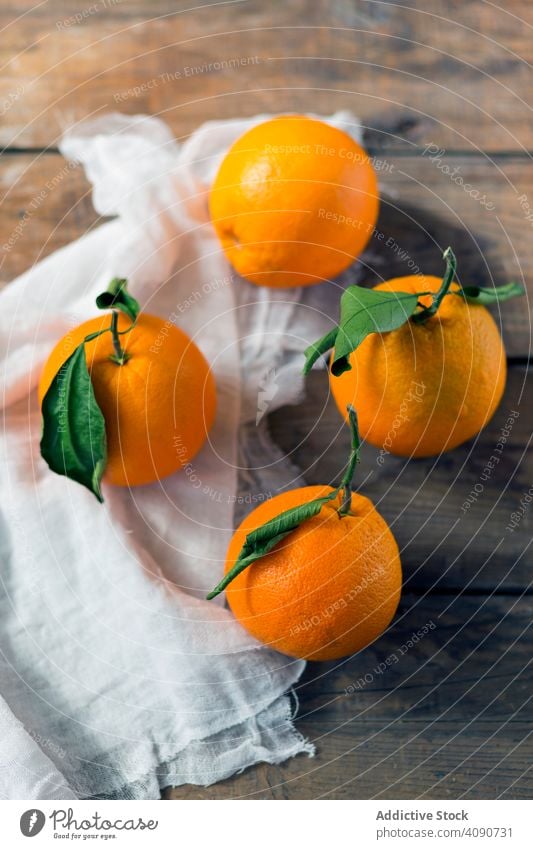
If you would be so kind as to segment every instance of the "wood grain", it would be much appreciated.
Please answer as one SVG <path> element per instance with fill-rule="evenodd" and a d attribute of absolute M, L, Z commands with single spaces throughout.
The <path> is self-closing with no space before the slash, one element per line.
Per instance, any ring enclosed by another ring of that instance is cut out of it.
<path fill-rule="evenodd" d="M 101 220 L 92 207 L 90 186 L 83 174 L 81 167 L 72 168 L 60 154 L 46 154 L 38 153 L 34 155 L 0 155 L 0 172 L 1 218 L 2 222 L 0 244 L 0 285 L 4 285 L 43 258 L 82 235 Z"/>
<path fill-rule="evenodd" d="M 527 739 L 530 729 L 527 722 L 509 724 L 505 729 L 497 723 L 480 720 L 469 726 L 443 720 L 429 729 L 425 722 L 395 723 L 392 728 L 380 723 L 349 722 L 341 729 L 325 719 L 321 729 L 322 736 L 319 754 L 315 760 L 300 756 L 279 767 L 263 764 L 207 789 L 188 785 L 164 791 L 164 799 L 261 799 L 270 800 L 313 799 L 485 799 L 489 798 L 530 799 L 533 789 L 527 769 L 532 755 Z M 302 732 L 309 729 L 302 724 Z"/>
<path fill-rule="evenodd" d="M 533 15 L 528 0 L 514 0 L 512 11 L 478 0 L 463 4 L 432 0 L 424 4 L 398 4 L 371 0 L 270 3 L 260 0 L 191 4 L 186 0 L 98 0 L 75 8 L 66 0 L 35 5 L 28 0 L 4 2 L 0 18 L 2 28 L 0 102 L 5 117 L 0 124 L 0 144 L 9 147 L 54 145 L 66 123 L 117 108 L 130 114 L 145 112 L 159 115 L 170 123 L 177 137 L 185 136 L 206 119 L 255 114 L 260 111 L 312 111 L 327 113 L 339 108 L 351 108 L 384 146 L 410 148 L 414 142 L 437 141 L 449 150 L 520 151 L 533 149 L 533 133 L 527 101 Z"/>

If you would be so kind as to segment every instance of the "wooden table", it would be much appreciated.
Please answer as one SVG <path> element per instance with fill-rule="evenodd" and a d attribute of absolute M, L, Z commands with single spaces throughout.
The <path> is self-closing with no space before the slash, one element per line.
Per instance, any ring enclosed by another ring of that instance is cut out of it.
<path fill-rule="evenodd" d="M 533 12 L 529 0 L 509 0 L 502 9 L 490 2 L 350 0 L 276 3 L 248 0 L 195 5 L 183 0 L 96 0 L 84 3 L 5 0 L 0 15 L 2 76 L 0 82 L 0 163 L 2 243 L 19 227 L 16 249 L 2 252 L 0 275 L 4 284 L 47 254 L 99 223 L 81 169 L 65 171 L 56 147 L 63 128 L 77 119 L 111 110 L 161 115 L 181 140 L 206 119 L 282 111 L 330 112 L 348 107 L 362 119 L 367 147 L 383 162 L 379 172 L 384 196 L 379 228 L 394 240 L 365 271 L 365 283 L 406 273 L 404 250 L 429 273 L 442 272 L 441 249 L 451 243 L 458 255 L 461 280 L 475 283 L 523 281 L 533 295 L 533 173 L 530 162 L 533 130 L 527 98 L 531 90 Z M 531 767 L 531 643 L 526 640 L 533 604 L 530 596 L 532 507 L 527 503 L 515 530 L 506 529 L 533 483 L 533 466 L 527 451 L 531 434 L 530 319 L 526 299 L 506 303 L 497 313 L 509 354 L 509 382 L 499 412 L 478 439 L 439 459 L 407 462 L 390 457 L 380 469 L 371 448 L 364 451 L 363 471 L 371 473 L 365 492 L 377 501 L 399 540 L 405 571 L 405 593 L 395 625 L 378 643 L 349 661 L 309 665 L 298 691 L 300 730 L 317 745 L 317 758 L 299 757 L 279 766 L 262 765 L 210 788 L 183 787 L 166 793 L 167 798 L 530 798 L 533 791 Z M 319 373 L 308 382 L 308 398 L 298 408 L 280 410 L 270 417 L 271 434 L 304 470 L 308 482 L 326 482 L 337 475 L 347 440 Z M 487 479 L 484 470 L 513 410 L 517 411 L 499 463 Z M 401 649 L 425 625 L 427 632 L 413 648 Z M 399 656 L 383 673 L 378 665 L 392 655 Z"/>

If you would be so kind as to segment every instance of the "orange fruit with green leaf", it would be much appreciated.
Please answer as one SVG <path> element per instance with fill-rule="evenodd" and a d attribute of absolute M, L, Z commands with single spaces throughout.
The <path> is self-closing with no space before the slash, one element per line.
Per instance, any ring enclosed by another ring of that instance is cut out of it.
<path fill-rule="evenodd" d="M 352 432 L 352 449 L 340 487 L 309 486 L 282 493 L 261 504 L 248 515 L 234 534 L 228 549 L 224 578 L 207 598 L 213 598 L 224 590 L 231 610 L 244 628 L 264 644 L 290 656 L 312 660 L 330 660 L 353 654 L 373 642 L 390 624 L 399 603 L 402 577 L 398 547 L 390 529 L 369 499 L 352 491 L 352 481 L 359 454 L 359 441 L 355 411 L 350 408 L 348 415 Z"/>
<path fill-rule="evenodd" d="M 433 456 L 452 449 L 474 436 L 487 424 L 501 400 L 506 380 L 506 354 L 497 326 L 486 306 L 523 294 L 523 288 L 515 283 L 489 288 L 474 286 L 460 287 L 454 279 L 456 263 L 452 250 L 445 251 L 446 271 L 443 280 L 430 276 L 412 276 L 390 280 L 370 289 L 350 286 L 341 296 L 339 325 L 307 349 L 305 372 L 309 371 L 315 361 L 331 349 L 330 370 L 330 388 L 339 410 L 343 416 L 349 403 L 357 407 L 362 438 L 383 451 L 402 456 L 420 457 Z"/>
<path fill-rule="evenodd" d="M 205 359 L 193 341 L 174 325 L 155 316 L 139 312 L 138 302 L 128 293 L 125 280 L 112 280 L 109 290 L 97 298 L 97 307 L 112 310 L 111 315 L 96 317 L 78 326 L 61 339 L 51 353 L 40 378 L 39 395 L 43 416 L 42 455 L 52 470 L 86 485 L 101 501 L 100 479 L 119 486 L 133 486 L 151 483 L 170 475 L 192 460 L 204 443 L 215 416 L 216 398 L 214 379 Z"/>
<path fill-rule="evenodd" d="M 211 220 L 229 261 L 241 275 L 256 284 L 272 287 L 308 286 L 336 276 L 351 264 L 368 242 L 377 219 L 379 200 L 376 176 L 368 155 L 349 135 L 325 122 L 302 115 L 285 115 L 261 123 L 244 133 L 233 145 L 224 157 L 212 186 L 209 198 Z"/>

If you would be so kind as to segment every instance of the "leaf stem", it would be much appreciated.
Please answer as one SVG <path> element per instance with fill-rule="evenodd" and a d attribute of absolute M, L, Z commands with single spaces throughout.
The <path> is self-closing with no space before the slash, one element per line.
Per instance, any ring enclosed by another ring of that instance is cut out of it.
<path fill-rule="evenodd" d="M 419 313 L 415 313 L 412 317 L 412 321 L 416 323 L 420 323 L 424 322 L 436 314 L 443 299 L 447 294 L 456 272 L 457 261 L 454 253 L 451 247 L 447 247 L 443 254 L 443 258 L 446 263 L 446 268 L 440 288 L 433 296 L 432 302 L 430 306 L 425 308 Z"/>
<path fill-rule="evenodd" d="M 130 357 L 123 349 L 120 343 L 118 328 L 118 311 L 114 310 L 113 309 L 110 328 L 115 354 L 111 356 L 111 359 L 119 365 L 124 365 Z"/>
<path fill-rule="evenodd" d="M 286 537 L 300 526 L 304 522 L 318 515 L 324 505 L 335 500 L 343 492 L 341 505 L 337 510 L 340 519 L 350 514 L 352 495 L 352 481 L 359 458 L 360 442 L 356 411 L 349 404 L 347 408 L 351 434 L 351 450 L 346 471 L 339 486 L 327 494 L 289 509 L 279 514 L 261 526 L 247 534 L 239 555 L 232 567 L 213 590 L 207 595 L 207 599 L 211 600 L 224 590 L 238 575 L 255 562 L 266 555 Z"/>
<path fill-rule="evenodd" d="M 341 505 L 337 511 L 340 517 L 350 514 L 352 494 L 352 482 L 356 467 L 359 462 L 360 440 L 359 436 L 357 415 L 355 409 L 350 405 L 348 405 L 348 419 L 351 431 L 351 451 L 346 472 L 343 477 L 339 489 L 344 491 Z"/>

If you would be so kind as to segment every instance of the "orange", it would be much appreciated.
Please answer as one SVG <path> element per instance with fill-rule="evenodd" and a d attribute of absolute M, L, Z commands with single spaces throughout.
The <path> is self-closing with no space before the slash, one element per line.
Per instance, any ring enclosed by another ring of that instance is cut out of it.
<path fill-rule="evenodd" d="M 350 265 L 363 249 L 371 235 L 377 219 L 379 201 L 376 176 L 369 158 L 363 149 L 344 132 L 321 121 L 300 115 L 278 117 L 257 125 L 242 135 L 233 145 L 222 162 L 212 187 L 209 200 L 212 221 L 229 261 L 241 275 L 254 283 L 272 287 L 302 286 L 314 284 L 337 275 Z"/>
<path fill-rule="evenodd" d="M 340 506 L 340 496 L 324 505 L 317 516 L 304 522 L 268 553 L 243 570 L 226 588 L 228 603 L 238 621 L 258 640 L 290 656 L 315 660 L 336 659 L 360 650 L 377 638 L 391 622 L 399 602 L 402 576 L 398 547 L 387 524 L 367 498 L 353 493 L 350 514 L 340 517 L 336 509 Z M 232 568 L 249 533 L 286 510 L 332 492 L 330 486 L 308 486 L 280 494 L 260 505 L 248 515 L 234 534 L 227 553 L 226 573 Z"/>
<path fill-rule="evenodd" d="M 436 455 L 454 448 L 478 433 L 492 417 L 502 397 L 506 378 L 506 354 L 496 323 L 485 306 L 468 304 L 463 298 L 450 294 L 445 296 L 436 314 L 420 325 L 409 321 L 398 329 L 384 334 L 370 334 L 350 356 L 351 369 L 338 377 L 330 376 L 331 390 L 341 413 L 346 417 L 346 404 L 352 404 L 357 408 L 361 436 L 380 449 L 401 456 L 423 457 Z M 437 291 L 443 283 L 438 277 L 407 276 L 379 284 L 375 289 L 404 292 Z M 424 306 L 429 306 L 430 296 L 420 299 Z M 452 283 L 450 292 L 460 288 Z"/>
<path fill-rule="evenodd" d="M 169 475 L 191 460 L 203 444 L 214 418 L 216 402 L 214 379 L 201 352 L 187 335 L 170 323 L 152 315 L 141 313 L 131 332 L 120 336 L 121 344 L 129 358 L 125 364 L 119 365 L 108 358 L 113 354 L 112 333 L 106 333 L 85 344 L 86 359 L 96 399 L 104 417 L 106 430 L 108 457 L 104 481 L 121 486 L 146 484 Z M 44 368 L 39 385 L 40 403 L 55 375 L 69 356 L 88 334 L 109 327 L 111 317 L 107 314 L 87 321 L 68 333 L 54 348 Z M 120 313 L 117 329 L 124 330 L 131 325 L 130 320 Z"/>

